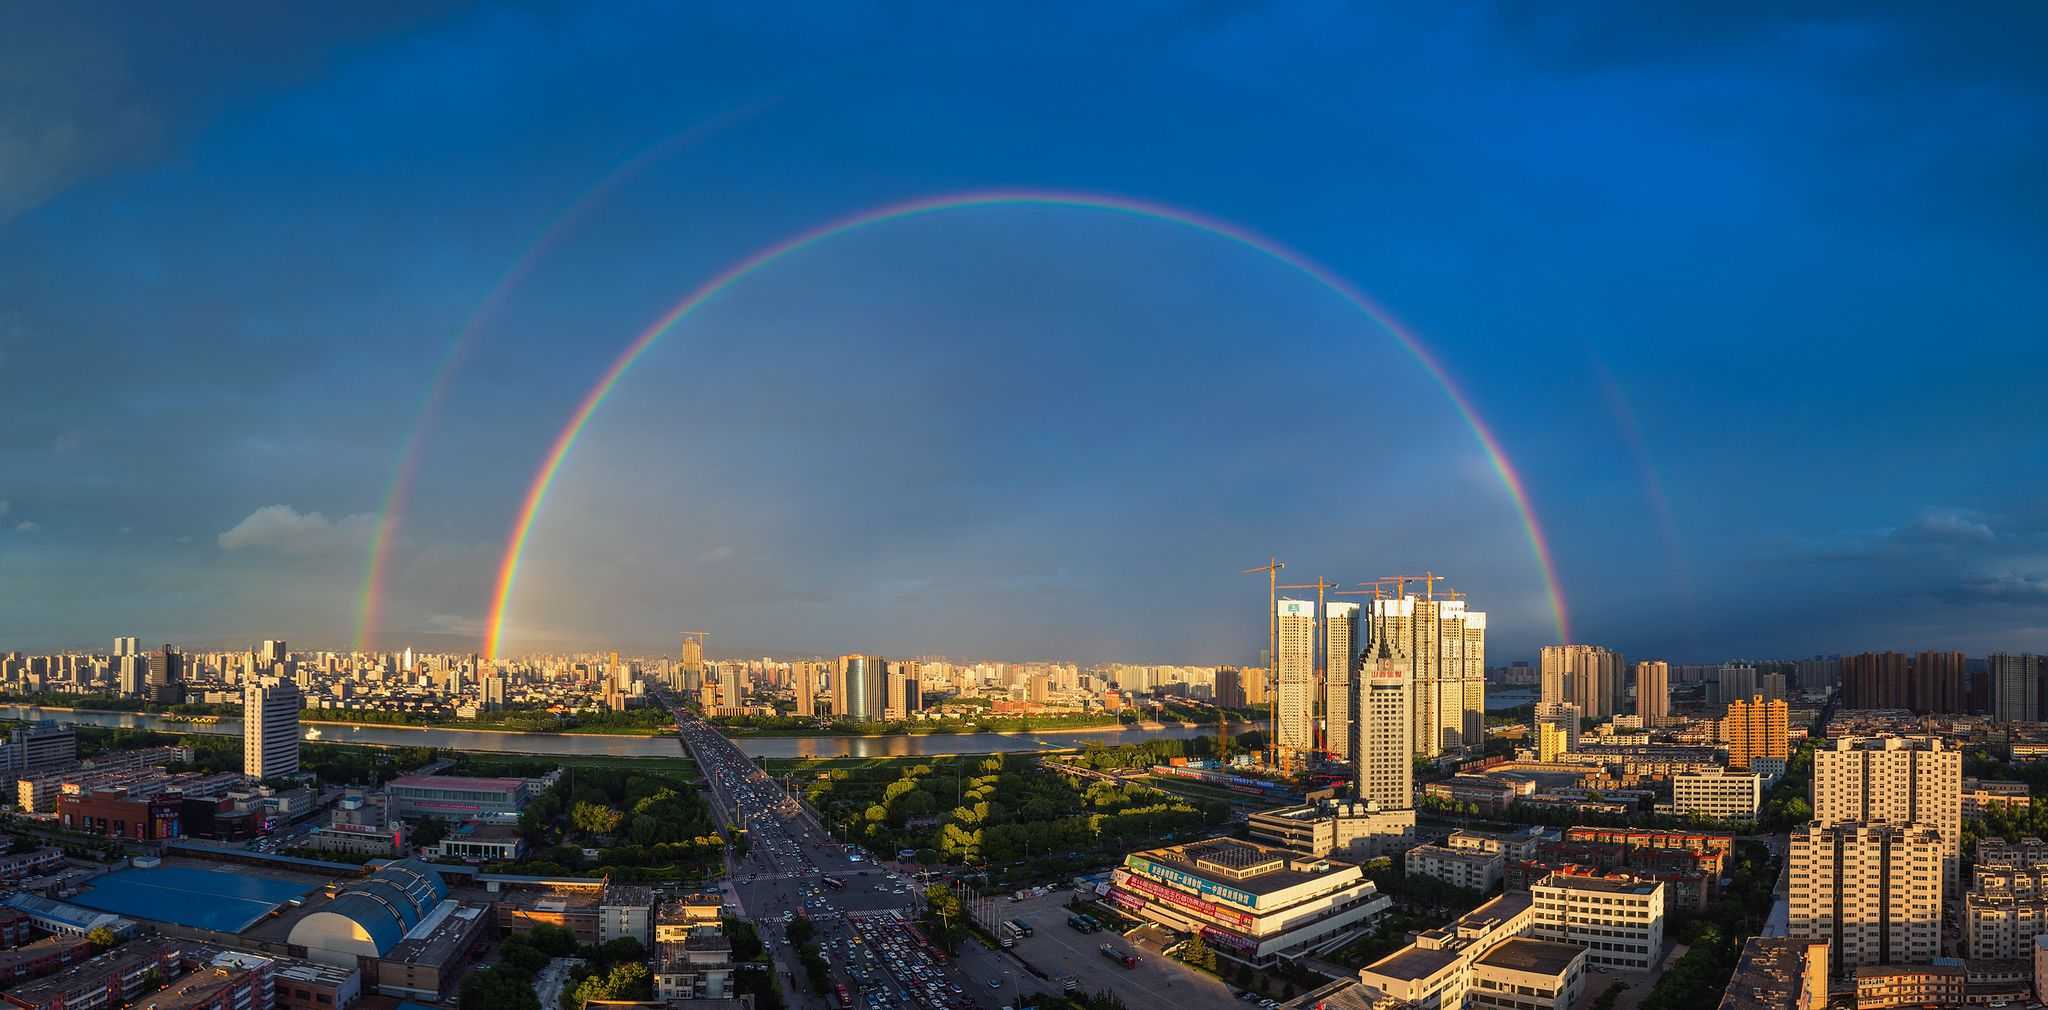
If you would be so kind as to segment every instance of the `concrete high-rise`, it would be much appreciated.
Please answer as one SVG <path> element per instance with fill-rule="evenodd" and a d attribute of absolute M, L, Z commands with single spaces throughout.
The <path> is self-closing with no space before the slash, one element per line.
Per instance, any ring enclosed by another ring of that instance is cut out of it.
<path fill-rule="evenodd" d="M 114 657 L 134 656 L 139 654 L 139 639 L 134 636 L 124 636 L 113 639 L 114 649 L 113 653 Z"/>
<path fill-rule="evenodd" d="M 1969 709 L 1965 688 L 1966 659 L 1960 651 L 1922 651 L 1913 660 L 1911 707 L 1917 712 L 1932 714 L 1964 713 Z"/>
<path fill-rule="evenodd" d="M 1276 667 L 1277 692 L 1274 708 L 1276 742 L 1283 754 L 1306 756 L 1315 746 L 1314 722 L 1316 626 L 1318 621 L 1314 602 L 1282 598 L 1276 605 L 1277 662 Z"/>
<path fill-rule="evenodd" d="M 821 664 L 808 661 L 792 662 L 790 671 L 795 698 L 794 715 L 808 719 L 817 715 L 817 693 Z"/>
<path fill-rule="evenodd" d="M 1537 703 L 1533 711 L 1539 761 L 1552 761 L 1558 754 L 1576 750 L 1580 739 L 1581 712 L 1577 705 L 1569 702 Z M 1546 739 L 1550 741 L 1546 751 Z"/>
<path fill-rule="evenodd" d="M 1410 685 L 1413 754 L 1427 757 L 1484 746 L 1484 680 L 1486 613 L 1468 609 L 1465 600 L 1405 594 L 1395 598 L 1374 598 L 1363 614 L 1360 632 L 1368 654 L 1383 640 L 1414 663 Z"/>
<path fill-rule="evenodd" d="M 884 718 L 890 720 L 901 720 L 922 709 L 922 692 L 918 681 L 913 674 L 916 667 L 908 663 L 891 663 L 887 675 Z"/>
<path fill-rule="evenodd" d="M 1324 654 L 1326 671 L 1324 688 L 1325 750 L 1335 760 L 1349 762 L 1355 752 L 1354 699 L 1354 670 L 1357 660 L 1356 648 L 1359 606 L 1349 602 L 1330 602 L 1325 604 Z"/>
<path fill-rule="evenodd" d="M 1840 667 L 1842 690 L 1842 707 L 1851 709 L 1910 708 L 1912 703 L 1909 676 L 1909 660 L 1903 653 L 1889 652 L 1881 654 L 1869 653 L 1841 658 Z"/>
<path fill-rule="evenodd" d="M 1592 719 L 1608 718 L 1618 714 L 1621 691 L 1622 656 L 1602 646 L 1579 644 L 1544 646 L 1540 653 L 1540 675 L 1544 693 L 1540 700 L 1547 703 L 1567 702 L 1577 705 L 1585 718 Z"/>
<path fill-rule="evenodd" d="M 1729 662 L 1721 665 L 1718 671 L 1714 689 L 1711 695 L 1711 704 L 1718 709 L 1725 710 L 1736 701 L 1750 698 L 1760 693 L 1761 681 L 1756 666 L 1745 663 Z"/>
<path fill-rule="evenodd" d="M 1636 712 L 1647 730 L 1662 726 L 1670 721 L 1670 664 L 1662 660 L 1646 660 L 1636 663 Z"/>
<path fill-rule="evenodd" d="M 1356 699 L 1355 764 L 1359 799 L 1377 803 L 1384 810 L 1403 810 L 1413 808 L 1413 703 L 1410 696 L 1414 664 L 1412 658 L 1400 650 L 1400 643 L 1389 638 L 1369 642 L 1358 666 L 1353 695 Z"/>
<path fill-rule="evenodd" d="M 703 641 L 701 636 L 696 634 L 685 634 L 682 639 L 677 673 L 680 689 L 686 693 L 695 693 L 704 682 L 704 670 Z"/>
<path fill-rule="evenodd" d="M 1985 674 L 1991 687 L 1993 717 L 2000 722 L 2041 722 L 2041 665 L 2038 657 L 2027 654 L 2016 655 L 1995 653 L 1988 657 Z"/>
<path fill-rule="evenodd" d="M 1727 715 L 1721 722 L 1721 735 L 1728 748 L 1727 767 L 1732 770 L 1749 770 L 1753 758 L 1773 758 L 1790 759 L 1789 706 L 1783 699 L 1767 699 L 1759 694 L 1746 701 L 1738 699 L 1729 705 Z"/>
<path fill-rule="evenodd" d="M 1814 819 L 1822 823 L 1884 821 L 1896 824 L 1918 824 L 1937 831 L 1943 844 L 1945 882 L 1955 884 L 1960 859 L 1962 827 L 1962 753 L 1945 747 L 1939 738 L 1886 736 L 1870 738 L 1843 737 L 1815 753 L 1812 788 Z"/>
<path fill-rule="evenodd" d="M 1243 708 L 1247 706 L 1245 683 L 1245 673 L 1238 668 L 1225 666 L 1217 669 L 1214 674 L 1212 693 L 1214 703 L 1220 707 L 1231 708 Z"/>
<path fill-rule="evenodd" d="M 300 724 L 299 717 L 304 696 L 290 680 L 275 677 L 249 678 L 244 688 L 244 773 L 254 778 L 265 779 L 296 773 L 299 769 Z"/>
<path fill-rule="evenodd" d="M 1944 844 L 1937 831 L 1924 825 L 1866 821 L 1827 822 L 1816 820 L 1790 832 L 1788 924 L 1790 936 L 1830 944 L 1830 964 L 1841 977 L 1851 975 L 1856 966 L 1929 962 L 1940 954 Z"/>

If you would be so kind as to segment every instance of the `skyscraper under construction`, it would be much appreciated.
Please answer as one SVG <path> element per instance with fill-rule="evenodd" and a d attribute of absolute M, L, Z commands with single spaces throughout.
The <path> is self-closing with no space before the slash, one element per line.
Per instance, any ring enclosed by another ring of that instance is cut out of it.
<path fill-rule="evenodd" d="M 1422 596 L 1404 593 L 1392 598 L 1374 598 L 1365 616 L 1363 632 L 1368 655 L 1375 644 L 1385 640 L 1394 652 L 1411 658 L 1413 672 L 1409 690 L 1412 715 L 1413 754 L 1432 758 L 1445 752 L 1482 747 L 1484 742 L 1486 614 L 1468 609 L 1464 599 L 1441 598 L 1432 592 Z"/>
<path fill-rule="evenodd" d="M 1318 618 L 1315 602 L 1282 598 L 1277 604 L 1276 617 L 1277 653 L 1275 714 L 1278 746 L 1284 754 L 1305 755 L 1314 750 L 1315 661 Z"/>

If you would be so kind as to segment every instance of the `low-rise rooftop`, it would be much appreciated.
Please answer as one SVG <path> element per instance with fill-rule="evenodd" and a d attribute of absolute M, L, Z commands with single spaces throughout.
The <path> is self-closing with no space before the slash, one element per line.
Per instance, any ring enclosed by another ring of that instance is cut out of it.
<path fill-rule="evenodd" d="M 1518 971 L 1554 976 L 1564 974 L 1575 960 L 1582 958 L 1586 950 L 1585 946 L 1521 937 L 1516 937 L 1499 942 L 1478 959 L 1478 964 Z"/>

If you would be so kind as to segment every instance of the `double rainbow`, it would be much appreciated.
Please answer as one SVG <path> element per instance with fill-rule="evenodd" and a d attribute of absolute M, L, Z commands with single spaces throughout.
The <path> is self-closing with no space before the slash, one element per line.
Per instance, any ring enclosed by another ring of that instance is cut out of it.
<path fill-rule="evenodd" d="M 483 655 L 496 658 L 501 647 L 507 611 L 529 536 L 555 477 L 589 421 L 627 372 L 657 342 L 702 305 L 753 273 L 814 245 L 879 224 L 959 209 L 1000 206 L 1035 206 L 1100 210 L 1174 224 L 1229 240 L 1293 267 L 1353 305 L 1395 338 L 1443 389 L 1475 436 L 1517 508 L 1533 555 L 1541 570 L 1559 641 L 1571 641 L 1566 605 L 1552 555 L 1524 485 L 1497 439 L 1465 392 L 1411 330 L 1345 280 L 1300 253 L 1245 228 L 1192 211 L 1119 197 L 1089 193 L 1030 190 L 995 190 L 951 194 L 893 204 L 845 216 L 764 247 L 690 291 L 628 345 L 583 398 L 543 458 L 522 501 L 499 566 L 486 627 Z"/>

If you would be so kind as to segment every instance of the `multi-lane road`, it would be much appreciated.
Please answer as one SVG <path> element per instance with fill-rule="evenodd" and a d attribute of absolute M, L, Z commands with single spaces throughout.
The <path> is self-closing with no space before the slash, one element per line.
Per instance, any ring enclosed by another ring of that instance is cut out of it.
<path fill-rule="evenodd" d="M 712 727 L 686 712 L 677 714 L 683 744 L 704 771 L 710 793 L 724 824 L 747 831 L 748 854 L 728 861 L 729 885 L 742 914 L 756 923 L 774 953 L 777 969 L 798 1008 L 837 1007 L 837 994 L 812 994 L 786 931 L 788 918 L 804 914 L 815 924 L 821 951 L 830 963 L 834 984 L 844 986 L 854 1006 L 869 1010 L 991 1010 L 1016 1004 L 1016 982 L 989 988 L 986 974 L 973 992 L 956 963 L 925 946 L 911 927 L 920 886 L 913 880 L 832 839 L 810 813 Z"/>

